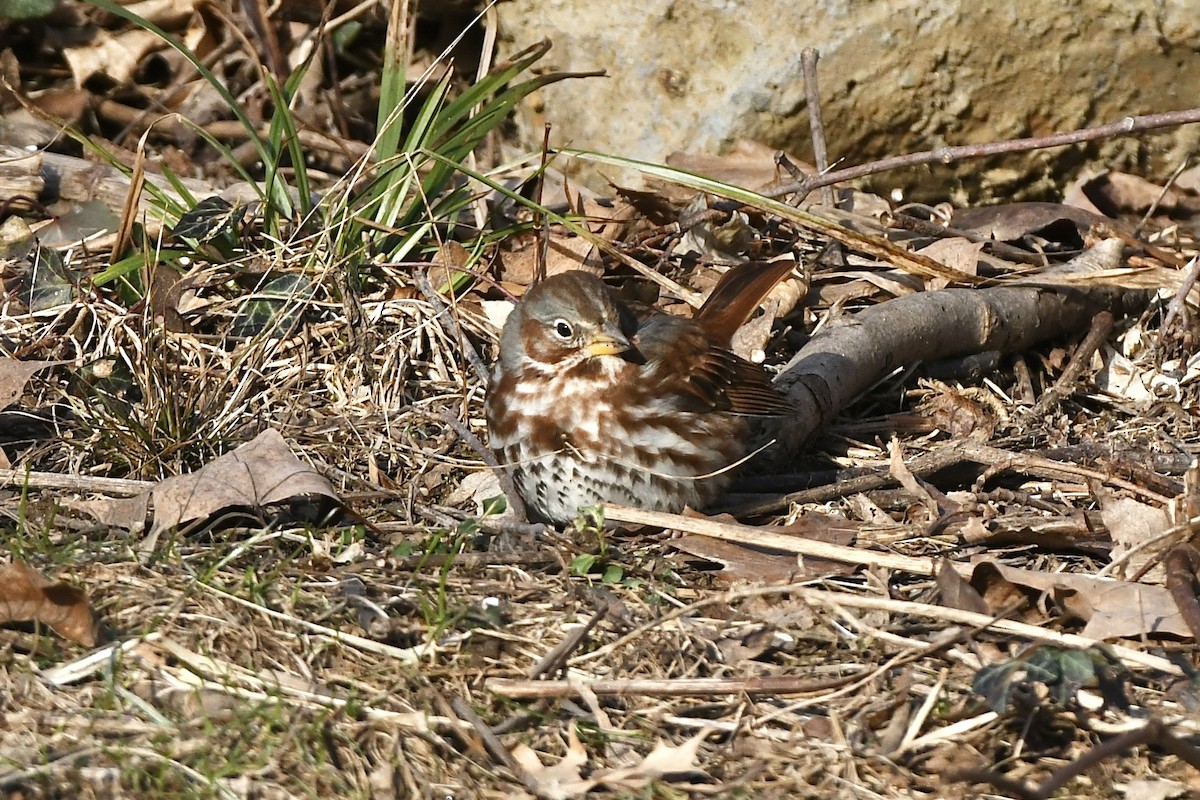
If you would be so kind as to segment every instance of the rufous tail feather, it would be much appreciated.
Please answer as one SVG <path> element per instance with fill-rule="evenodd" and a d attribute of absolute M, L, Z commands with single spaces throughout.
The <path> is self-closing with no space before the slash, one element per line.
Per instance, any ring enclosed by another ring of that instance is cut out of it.
<path fill-rule="evenodd" d="M 723 275 L 695 316 L 708 335 L 723 346 L 728 346 L 734 334 L 749 318 L 774 287 L 789 274 L 795 266 L 795 262 L 788 260 L 770 262 L 748 262 L 735 266 Z"/>

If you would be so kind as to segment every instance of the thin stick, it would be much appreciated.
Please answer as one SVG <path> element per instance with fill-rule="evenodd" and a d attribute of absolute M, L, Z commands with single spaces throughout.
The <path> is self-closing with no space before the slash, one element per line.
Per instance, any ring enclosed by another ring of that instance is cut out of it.
<path fill-rule="evenodd" d="M 824 126 L 820 102 L 817 68 L 819 57 L 819 50 L 810 47 L 802 50 L 801 57 L 806 99 L 810 123 L 810 127 L 815 163 L 819 174 L 825 173 L 829 167 Z M 832 206 L 836 203 L 832 185 L 821 186 L 821 201 L 823 205 Z"/>
<path fill-rule="evenodd" d="M 605 505 L 605 519 L 615 521 L 673 529 L 740 544 L 840 562 L 903 571 L 913 574 L 930 576 L 936 573 L 933 559 L 878 552 L 789 535 L 764 531 L 754 527 L 719 522 L 713 519 L 692 517 L 620 506 Z"/>
<path fill-rule="evenodd" d="M 1056 409 L 1063 399 L 1074 391 L 1075 385 L 1083 371 L 1098 348 L 1107 340 L 1113 329 L 1114 317 L 1109 311 L 1103 311 L 1095 315 L 1088 333 L 1073 353 L 1068 364 L 1055 382 L 1038 400 L 1029 412 L 1034 419 L 1043 418 L 1052 411 Z"/>
<path fill-rule="evenodd" d="M 608 615 L 610 609 L 608 605 L 604 603 L 585 624 L 574 629 L 559 644 L 554 647 L 533 666 L 527 674 L 529 679 L 535 679 L 545 674 L 556 672 L 563 667 L 572 654 L 586 639 L 595 626 Z"/>
<path fill-rule="evenodd" d="M 830 688 L 831 680 L 806 679 L 785 675 L 739 678 L 714 678 L 599 680 L 532 680 L 501 678 L 488 678 L 485 683 L 486 688 L 495 694 L 512 699 L 578 697 L 586 690 L 598 695 L 672 697 L 698 695 L 703 696 L 733 694 L 791 694 L 824 691 Z M 839 685 L 848 678 L 835 680 Z"/>
<path fill-rule="evenodd" d="M 127 479 L 111 478 L 43 472 L 28 471 L 24 469 L 0 469 L 0 486 L 14 486 L 32 489 L 58 489 L 121 496 L 134 496 L 142 493 L 157 485 L 156 482 Z"/>
<path fill-rule="evenodd" d="M 1168 305 L 1159 330 L 1159 344 L 1161 344 L 1170 326 L 1178 315 L 1186 308 L 1186 299 L 1200 276 L 1200 258 L 1194 256 L 1188 264 L 1186 271 L 1181 279 L 1180 286 L 1175 295 Z"/>
<path fill-rule="evenodd" d="M 535 251 L 535 260 L 534 283 L 541 282 L 546 276 L 550 239 L 549 230 L 550 226 L 548 216 L 539 213 L 540 219 L 539 227 L 541 235 L 539 245 Z M 545 172 L 549 155 L 549 144 L 551 132 L 551 125 L 547 122 L 544 126 L 543 140 L 541 152 L 541 159 L 536 186 L 535 201 L 538 207 L 542 208 L 545 179 Z M 569 204 L 570 198 L 568 193 L 567 200 Z"/>
<path fill-rule="evenodd" d="M 444 315 L 447 324 L 481 383 L 485 386 L 489 384 L 490 376 L 489 370 L 467 337 L 457 317 L 435 289 L 426 273 L 419 269 L 412 272 L 413 281 L 417 288 L 434 309 L 437 315 Z M 446 273 L 449 274 L 449 266 Z"/>
<path fill-rule="evenodd" d="M 456 695 L 451 698 L 450 705 L 452 711 L 461 720 L 472 726 L 479 737 L 484 748 L 494 761 L 502 765 L 510 770 L 523 781 L 527 778 L 525 772 L 513 757 L 511 753 L 479 715 L 465 700 Z"/>
<path fill-rule="evenodd" d="M 1123 136 L 1154 129 L 1200 122 L 1200 107 L 1185 110 L 1127 117 L 1120 122 L 1041 137 L 1032 137 L 985 144 L 938 148 L 934 150 L 887 158 L 854 167 L 808 177 L 804 180 L 782 185 L 764 193 L 770 198 L 794 193 L 803 197 L 815 189 L 895 169 L 933 163 L 949 164 L 956 161 L 1005 153 L 1023 152 Z"/>

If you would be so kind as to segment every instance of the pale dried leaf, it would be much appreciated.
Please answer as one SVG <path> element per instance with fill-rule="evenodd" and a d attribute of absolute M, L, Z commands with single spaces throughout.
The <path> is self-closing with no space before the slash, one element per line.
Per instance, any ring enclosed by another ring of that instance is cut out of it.
<path fill-rule="evenodd" d="M 260 508 L 301 496 L 322 496 L 337 500 L 337 496 L 328 480 L 297 458 L 277 431 L 268 429 L 246 444 L 216 459 L 194 473 L 167 478 L 137 497 L 90 504 L 87 509 L 103 523 L 136 531 L 144 519 L 148 501 L 152 505 L 154 517 L 150 538 L 181 524 L 207 518 L 226 508 L 237 507 Z"/>
<path fill-rule="evenodd" d="M 494 471 L 487 469 L 470 472 L 446 498 L 444 504 L 451 506 L 458 506 L 469 500 L 473 501 L 478 514 L 484 511 L 484 501 L 503 495 L 499 480 Z M 505 514 L 511 514 L 511 510 L 506 510 Z"/>
<path fill-rule="evenodd" d="M 11 563 L 0 567 L 0 623 L 19 621 L 36 621 L 46 625 L 65 638 L 87 647 L 96 645 L 96 619 L 83 591 L 64 582 L 52 583 L 37 571 L 15 558 Z"/>
<path fill-rule="evenodd" d="M 715 261 L 746 261 L 746 252 L 752 243 L 756 234 L 745 212 L 733 212 L 725 221 L 706 220 L 690 227 L 680 239 L 678 250 L 682 253 L 693 252 L 699 254 L 700 260 Z M 708 209 L 705 195 L 697 195 L 685 210 L 684 215 L 700 214 Z"/>
<path fill-rule="evenodd" d="M 485 316 L 489 323 L 494 327 L 497 332 L 501 330 L 504 324 L 515 305 L 511 301 L 503 300 L 482 300 L 481 305 Z"/>
<path fill-rule="evenodd" d="M 1177 781 L 1154 777 L 1132 780 L 1125 783 L 1114 783 L 1113 788 L 1124 796 L 1128 800 L 1172 800 L 1178 798 L 1191 796 L 1188 786 Z"/>
<path fill-rule="evenodd" d="M 918 251 L 949 268 L 967 274 L 974 275 L 978 274 L 979 257 L 984 247 L 983 243 L 960 237 L 950 237 L 936 240 Z M 932 283 L 933 288 L 944 288 L 948 282 L 945 278 L 935 278 Z"/>
<path fill-rule="evenodd" d="M 1076 614 L 1088 622 L 1081 634 L 1092 639 L 1135 638 L 1144 635 L 1168 635 L 1191 639 L 1192 635 L 1178 611 L 1169 591 L 1164 587 L 1099 578 L 1088 575 L 1068 573 L 1047 573 L 1010 567 L 986 561 L 975 566 L 976 570 L 985 565 L 996 570 L 1006 581 L 1041 592 L 1052 592 Z"/>
<path fill-rule="evenodd" d="M 150 31 L 136 28 L 113 35 L 102 29 L 95 29 L 93 38 L 86 45 L 64 48 L 63 55 L 72 71 L 77 87 L 81 88 L 86 81 L 97 73 L 102 73 L 118 84 L 130 83 L 142 58 L 146 55 L 166 47 L 162 39 Z"/>
<path fill-rule="evenodd" d="M 667 155 L 666 162 L 669 166 L 695 173 L 732 185 L 753 190 L 758 190 L 777 182 L 780 178 L 790 182 L 791 178 L 786 172 L 781 176 L 775 161 L 776 149 L 750 139 L 739 139 L 721 155 L 697 154 L 677 151 Z M 804 172 L 815 173 L 815 168 L 789 155 L 789 159 Z"/>
<path fill-rule="evenodd" d="M 1116 560 L 1134 548 L 1159 536 L 1171 525 L 1166 510 L 1149 505 L 1128 497 L 1101 496 L 1101 518 L 1113 541 L 1112 557 Z M 1158 551 L 1147 547 L 1126 561 L 1126 570 L 1130 573 L 1138 572 L 1149 559 L 1158 557 Z M 1156 575 L 1151 573 L 1147 578 L 1162 580 L 1162 569 L 1158 566 Z"/>
<path fill-rule="evenodd" d="M 587 761 L 587 754 L 580 742 L 573 726 L 568 729 L 568 749 L 563 758 L 555 764 L 543 765 L 536 752 L 526 744 L 520 743 L 512 748 L 512 755 L 525 774 L 527 788 L 546 800 L 564 800 L 584 795 L 598 783 L 593 780 L 586 780 L 581 777 L 581 768 Z"/>
<path fill-rule="evenodd" d="M 711 732 L 711 728 L 705 728 L 679 746 L 672 746 L 659 739 L 651 752 L 638 764 L 631 767 L 598 772 L 594 776 L 598 782 L 610 787 L 619 787 L 629 791 L 640 789 L 655 781 L 677 776 L 691 778 L 707 779 L 707 775 L 695 765 L 698 750 L 703 741 Z"/>
<path fill-rule="evenodd" d="M 15 359 L 0 359 L 0 409 L 6 408 L 13 404 L 23 393 L 26 385 L 33 374 L 47 367 L 68 363 L 63 361 L 23 361 Z"/>
<path fill-rule="evenodd" d="M 1095 381 L 1097 387 L 1115 396 L 1144 407 L 1164 399 L 1177 400 L 1180 392 L 1179 380 L 1141 366 L 1136 362 L 1122 355 L 1111 348 L 1105 347 L 1102 354 L 1103 366 L 1096 374 Z"/>

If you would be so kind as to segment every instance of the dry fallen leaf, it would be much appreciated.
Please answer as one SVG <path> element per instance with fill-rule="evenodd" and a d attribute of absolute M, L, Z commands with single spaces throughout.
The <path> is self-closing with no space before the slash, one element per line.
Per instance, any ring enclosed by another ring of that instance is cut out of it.
<path fill-rule="evenodd" d="M 699 535 L 686 535 L 671 540 L 672 547 L 694 556 L 723 565 L 723 569 L 713 576 L 728 583 L 747 582 L 768 584 L 822 576 L 851 574 L 858 567 L 813 557 L 805 558 L 797 555 Z M 787 526 L 760 526 L 757 530 L 795 536 L 840 545 L 850 545 L 859 534 L 859 525 L 843 518 L 819 513 L 804 514 Z M 727 515 L 716 515 L 713 519 L 720 521 L 737 522 Z"/>
<path fill-rule="evenodd" d="M 36 621 L 48 626 L 61 636 L 87 647 L 93 647 L 97 641 L 96 619 L 83 591 L 64 582 L 52 583 L 37 571 L 15 558 L 11 563 L 0 567 L 0 623 L 19 621 Z"/>
<path fill-rule="evenodd" d="M 69 362 L 59 361 L 24 361 L 13 359 L 0 359 L 0 409 L 7 408 L 19 398 L 32 375 L 44 368 Z"/>
<path fill-rule="evenodd" d="M 1155 539 L 1170 527 L 1170 521 L 1166 510 L 1146 504 L 1132 498 L 1113 496 L 1101 496 L 1101 518 L 1113 541 L 1112 558 L 1117 559 L 1134 549 Z M 1131 574 L 1139 572 L 1148 561 L 1161 555 L 1156 548 L 1147 548 L 1133 555 L 1125 564 L 1125 571 Z M 1143 580 L 1152 581 L 1161 581 L 1165 575 L 1160 564 L 1152 570 Z"/>
<path fill-rule="evenodd" d="M 555 764 L 544 765 L 534 750 L 522 742 L 513 747 L 512 755 L 524 773 L 527 788 L 539 797 L 548 800 L 563 800 L 584 795 L 597 783 L 593 780 L 586 780 L 581 777 L 581 768 L 587 761 L 587 753 L 579 741 L 574 725 L 568 728 L 568 749 L 563 758 Z"/>
<path fill-rule="evenodd" d="M 81 88 L 87 80 L 97 73 L 103 74 L 118 84 L 129 83 L 143 58 L 148 54 L 166 47 L 161 38 L 148 30 L 134 29 L 113 35 L 103 30 L 96 30 L 86 45 L 64 48 L 62 53 L 75 78 L 76 86 Z"/>
<path fill-rule="evenodd" d="M 1136 638 L 1144 635 L 1193 638 L 1168 590 L 1164 587 L 1099 578 L 1088 575 L 1069 573 L 1047 573 L 1010 567 L 989 561 L 982 561 L 975 565 L 975 572 L 993 571 L 1007 583 L 1040 592 L 1052 592 L 1059 601 L 1087 623 L 1081 634 L 1091 639 Z M 985 590 L 983 595 L 993 613 L 998 613 L 1011 598 L 996 603 Z M 970 581 L 978 588 L 974 574 Z"/>
<path fill-rule="evenodd" d="M 947 560 L 939 565 L 936 576 L 940 604 L 952 608 L 965 610 L 977 613 L 986 614 L 992 613 L 986 601 L 980 593 L 954 569 L 951 562 Z"/>
<path fill-rule="evenodd" d="M 917 252 L 930 257 L 949 268 L 972 275 L 978 274 L 979 257 L 983 249 L 983 242 L 974 242 L 962 237 L 949 237 L 936 240 Z M 933 281 L 935 288 L 943 288 L 948 282 L 943 278 L 938 278 Z"/>
<path fill-rule="evenodd" d="M 148 539 L 153 542 L 161 532 L 191 521 L 205 519 L 227 508 L 236 507 L 260 508 L 302 496 L 320 496 L 339 500 L 329 481 L 310 466 L 296 458 L 281 435 L 273 429 L 268 429 L 246 444 L 216 459 L 194 473 L 167 478 L 134 498 L 106 499 L 83 504 L 83 508 L 103 523 L 138 533 L 144 525 L 147 511 L 153 507 L 154 519 Z"/>
<path fill-rule="evenodd" d="M 698 750 L 702 742 L 711 732 L 712 728 L 705 728 L 678 746 L 672 746 L 659 739 L 653 749 L 639 764 L 626 768 L 599 771 L 592 776 L 600 783 L 613 788 L 619 787 L 627 791 L 637 791 L 660 779 L 668 780 L 672 778 L 694 780 L 708 780 L 708 776 L 695 766 Z"/>

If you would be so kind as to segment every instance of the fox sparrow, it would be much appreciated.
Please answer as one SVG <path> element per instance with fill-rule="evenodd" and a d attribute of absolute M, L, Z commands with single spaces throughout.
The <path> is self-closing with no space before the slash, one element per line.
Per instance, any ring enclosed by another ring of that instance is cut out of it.
<path fill-rule="evenodd" d="M 600 279 L 579 270 L 554 275 L 531 287 L 504 324 L 486 407 L 491 443 L 507 466 L 532 518 L 560 524 L 574 519 L 580 507 L 607 502 L 670 511 L 707 505 L 725 490 L 748 452 L 755 418 L 786 416 L 793 409 L 771 386 L 768 372 L 727 350 L 731 336 L 779 279 L 790 271 L 789 264 L 745 264 L 728 272 L 692 320 L 624 303 Z"/>

